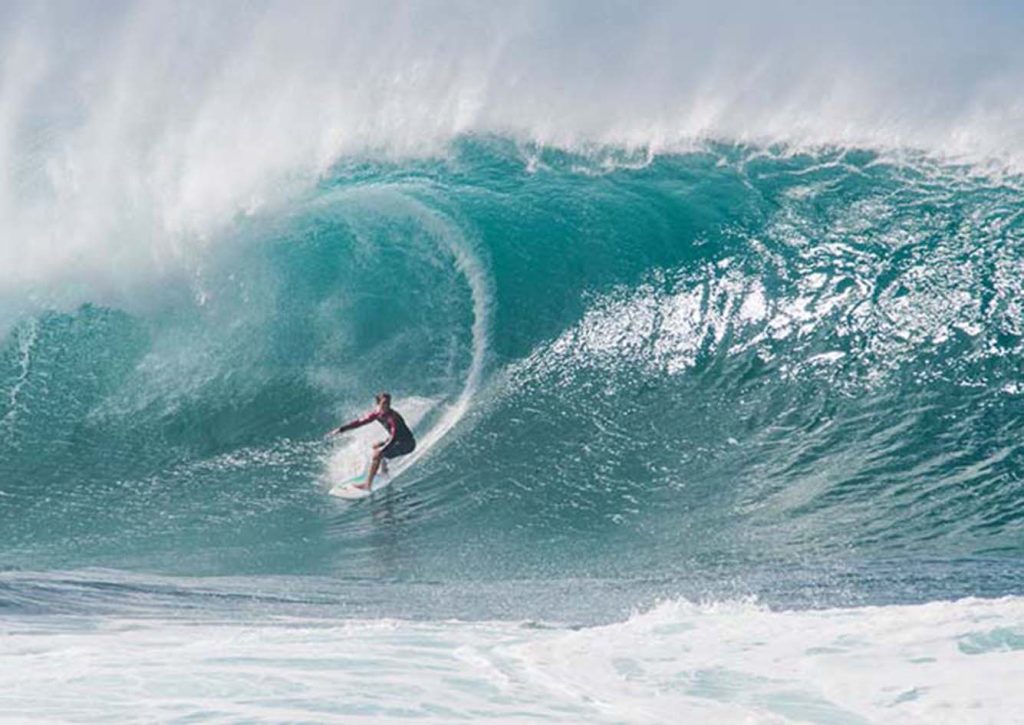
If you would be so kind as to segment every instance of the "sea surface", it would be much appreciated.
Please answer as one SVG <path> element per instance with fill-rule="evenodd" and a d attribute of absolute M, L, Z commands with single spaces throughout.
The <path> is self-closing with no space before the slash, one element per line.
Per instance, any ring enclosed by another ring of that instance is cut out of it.
<path fill-rule="evenodd" d="M 1011 4 L 930 3 L 698 7 L 675 3 L 372 4 L 99 3 L 5 5 L 0 15 L 0 713 L 3 721 L 439 722 L 1014 723 L 1024 714 L 1024 138 L 1024 111 L 1012 90 L 1024 81 L 1023 14 Z M 327 438 L 326 431 L 370 409 L 376 392 L 388 389 L 420 440 L 417 452 L 386 489 L 355 503 L 329 495 L 331 486 L 361 470 L 380 429 Z"/>

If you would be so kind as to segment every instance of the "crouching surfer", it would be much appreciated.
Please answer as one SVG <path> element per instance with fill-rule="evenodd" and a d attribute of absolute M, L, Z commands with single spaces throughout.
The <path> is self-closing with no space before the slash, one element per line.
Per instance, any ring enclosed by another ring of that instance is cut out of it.
<path fill-rule="evenodd" d="M 386 460 L 409 454 L 415 449 L 416 444 L 414 436 L 401 415 L 391 407 L 391 395 L 385 391 L 376 395 L 376 408 L 364 416 L 332 430 L 329 435 L 339 434 L 377 421 L 388 431 L 389 436 L 387 440 L 373 444 L 373 455 L 366 481 L 354 487 L 370 490 L 374 479 L 383 463 L 383 472 L 387 472 Z"/>

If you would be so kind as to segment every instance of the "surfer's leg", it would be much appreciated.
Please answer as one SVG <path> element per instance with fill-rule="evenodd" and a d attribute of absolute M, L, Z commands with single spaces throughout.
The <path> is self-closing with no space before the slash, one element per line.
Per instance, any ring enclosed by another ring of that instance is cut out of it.
<path fill-rule="evenodd" d="M 386 459 L 392 458 L 407 454 L 415 449 L 415 441 L 411 439 L 407 440 L 403 439 L 393 439 L 388 445 L 383 448 L 377 449 L 373 455 L 366 482 L 357 486 L 359 488 L 369 490 L 379 470 L 386 474 L 388 472 Z"/>
<path fill-rule="evenodd" d="M 382 456 L 380 451 L 376 451 L 372 458 L 366 482 L 356 486 L 359 488 L 370 490 L 375 477 L 381 464 Z"/>

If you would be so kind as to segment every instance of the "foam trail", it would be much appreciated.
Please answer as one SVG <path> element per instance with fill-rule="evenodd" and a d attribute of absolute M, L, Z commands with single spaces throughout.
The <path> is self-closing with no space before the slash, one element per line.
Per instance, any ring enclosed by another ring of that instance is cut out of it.
<path fill-rule="evenodd" d="M 487 353 L 491 300 L 488 275 L 484 266 L 455 222 L 407 194 L 401 194 L 402 202 L 412 209 L 418 222 L 426 227 L 432 240 L 454 260 L 455 267 L 465 280 L 471 295 L 473 318 L 471 329 L 471 357 L 462 387 L 454 401 L 445 406 L 439 417 L 427 432 L 418 438 L 416 450 L 389 468 L 393 478 L 418 461 L 440 441 L 464 416 L 480 385 Z M 365 452 L 370 438 L 358 437 L 335 450 L 328 465 L 329 478 L 334 481 L 352 476 L 365 466 Z M 414 426 L 425 417 L 434 403 L 420 398 L 404 398 L 402 404 L 404 409 L 410 406 L 412 413 L 408 417 L 410 425 Z"/>
<path fill-rule="evenodd" d="M 38 321 L 30 318 L 17 332 L 18 364 L 18 371 L 15 383 L 11 387 L 7 394 L 7 411 L 0 419 L 0 429 L 6 428 L 10 429 L 16 418 L 20 405 L 19 396 L 28 378 L 31 365 L 32 351 L 38 337 Z"/>
<path fill-rule="evenodd" d="M 440 230 L 440 234 L 435 237 L 455 259 L 457 269 L 461 272 L 470 288 L 473 306 L 472 343 L 472 356 L 463 387 L 456 401 L 447 408 L 440 419 L 422 439 L 414 453 L 410 455 L 402 467 L 396 467 L 395 474 L 421 457 L 430 449 L 462 419 L 480 385 L 486 355 L 489 326 L 490 298 L 487 274 L 481 261 L 471 250 L 466 240 L 453 226 L 445 224 Z"/>

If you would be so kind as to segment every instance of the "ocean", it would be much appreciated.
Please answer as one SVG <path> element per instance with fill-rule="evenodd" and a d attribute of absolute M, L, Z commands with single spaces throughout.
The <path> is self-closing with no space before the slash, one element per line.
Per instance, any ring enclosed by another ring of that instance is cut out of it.
<path fill-rule="evenodd" d="M 0 713 L 4 721 L 351 721 L 964 723 L 1021 721 L 1024 643 L 1024 110 L 1012 90 L 1024 82 L 1023 15 L 1012 3 L 727 4 L 715 9 L 678 3 L 523 3 L 500 8 L 467 3 L 99 3 L 8 4 L 0 12 Z M 361 470 L 381 429 L 328 438 L 326 431 L 369 410 L 377 391 L 388 390 L 420 441 L 413 459 L 384 490 L 354 503 L 330 495 L 331 486 Z"/>

